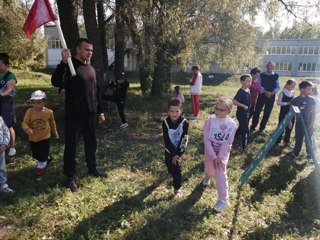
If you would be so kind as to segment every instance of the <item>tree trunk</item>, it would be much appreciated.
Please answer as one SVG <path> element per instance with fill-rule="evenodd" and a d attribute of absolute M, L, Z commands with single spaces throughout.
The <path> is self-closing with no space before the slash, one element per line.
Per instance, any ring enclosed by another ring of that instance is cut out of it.
<path fill-rule="evenodd" d="M 151 93 L 152 96 L 161 96 L 163 91 L 164 91 L 164 64 L 165 54 L 166 50 L 164 42 L 164 35 L 163 37 L 164 31 L 165 16 L 164 13 L 164 5 L 163 1 L 159 1 L 159 2 L 161 6 L 159 10 L 158 21 L 158 28 L 156 29 L 156 33 L 154 33 L 158 36 L 155 38 L 156 52 L 156 61 L 154 71 Z"/>
<path fill-rule="evenodd" d="M 98 28 L 96 12 L 96 1 L 94 0 L 83 0 L 83 13 L 85 25 L 85 27 L 88 39 L 93 43 L 94 52 L 93 56 L 91 60 L 91 64 L 93 65 L 96 70 L 98 77 L 98 79 L 101 84 L 102 80 L 103 82 L 106 63 L 105 48 L 102 43 L 101 38 L 101 34 L 99 28 Z"/>
<path fill-rule="evenodd" d="M 102 53 L 105 53 L 103 59 L 103 75 L 101 81 L 101 87 L 105 87 L 108 83 L 108 75 L 107 77 L 108 71 L 108 57 L 106 43 L 106 34 L 105 13 L 104 9 L 103 0 L 98 0 L 97 5 L 98 25 L 101 44 Z"/>
<path fill-rule="evenodd" d="M 153 3 L 149 2 L 149 7 L 145 9 L 144 19 L 144 64 L 144 74 L 143 79 L 140 79 L 143 81 L 143 85 L 148 91 L 150 88 L 151 84 L 153 80 L 152 75 L 152 68 L 151 70 L 152 62 L 152 34 L 152 27 L 151 18 L 152 18 L 150 9 L 152 8 L 152 4 Z"/>
<path fill-rule="evenodd" d="M 115 75 L 115 79 L 120 76 L 123 71 L 124 73 L 124 66 L 125 46 L 125 26 L 124 21 L 122 16 L 125 9 L 124 8 L 124 0 L 116 0 L 116 18 L 115 39 L 115 69 L 114 73 Z"/>
<path fill-rule="evenodd" d="M 138 29 L 136 21 L 132 12 L 131 11 L 127 11 L 127 12 L 123 17 L 130 31 L 133 42 L 137 48 L 137 57 L 139 68 L 140 85 L 142 94 L 145 94 L 150 90 L 151 82 L 150 78 L 151 74 L 150 67 L 147 68 L 149 72 L 148 75 L 146 72 L 146 68 L 144 67 L 148 65 L 146 64 L 145 59 L 145 51 L 143 51 L 147 48 L 146 43 L 147 42 L 143 42 L 142 38 L 139 34 L 139 29 Z M 146 78 L 147 74 L 148 76 L 148 81 Z M 150 37 L 147 38 L 150 39 Z M 150 46 L 147 47 L 150 48 Z M 150 41 L 149 39 L 148 42 Z"/>
<path fill-rule="evenodd" d="M 162 96 L 162 92 L 164 91 L 164 78 L 163 80 L 164 72 L 164 58 L 165 52 L 163 48 L 158 47 L 156 54 L 156 65 L 154 69 L 154 73 L 152 85 L 151 94 L 153 96 Z"/>
<path fill-rule="evenodd" d="M 166 57 L 165 55 L 164 64 L 164 70 L 163 74 L 164 84 L 164 89 L 165 91 L 169 91 L 171 88 L 172 83 L 171 78 L 171 73 L 172 61 L 170 57 L 168 57 L 168 53 Z"/>
<path fill-rule="evenodd" d="M 68 48 L 72 50 L 73 54 L 75 53 L 75 49 L 74 48 L 76 43 L 80 36 L 79 35 L 79 30 L 77 22 L 77 18 L 78 14 L 75 7 L 75 1 L 73 0 L 57 0 L 57 3 L 60 21 L 61 22 L 61 26 Z"/>

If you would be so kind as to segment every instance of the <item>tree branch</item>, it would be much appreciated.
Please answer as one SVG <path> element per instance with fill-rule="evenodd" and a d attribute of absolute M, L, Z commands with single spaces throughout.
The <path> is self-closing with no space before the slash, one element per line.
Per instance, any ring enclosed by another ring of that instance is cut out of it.
<path fill-rule="evenodd" d="M 297 14 L 293 12 L 292 7 L 292 5 L 290 5 L 285 2 L 283 1 L 285 0 L 278 0 L 284 7 L 287 12 L 296 18 L 301 20 L 305 22 L 309 25 L 311 25 L 307 20 L 303 18 L 298 16 Z"/>

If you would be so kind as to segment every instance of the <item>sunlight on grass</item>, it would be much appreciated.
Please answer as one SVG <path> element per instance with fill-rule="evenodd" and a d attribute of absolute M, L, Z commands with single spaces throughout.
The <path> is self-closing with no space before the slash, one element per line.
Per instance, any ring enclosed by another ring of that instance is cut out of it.
<path fill-rule="evenodd" d="M 137 76 L 131 74 L 129 94 L 126 109 L 129 126 L 126 130 L 119 130 L 117 110 L 110 112 L 105 123 L 99 126 L 97 130 L 99 147 L 97 151 L 98 166 L 109 173 L 107 179 L 96 179 L 88 177 L 84 159 L 84 153 L 81 141 L 78 150 L 77 182 L 80 190 L 75 194 L 62 187 L 64 179 L 62 172 L 63 140 L 52 140 L 51 153 L 54 159 L 47 172 L 43 182 L 36 182 L 33 175 L 34 161 L 30 156 L 27 138 L 20 127 L 25 110 L 31 105 L 28 100 L 32 91 L 42 88 L 48 95 L 48 107 L 54 110 L 59 132 L 63 137 L 64 96 L 58 94 L 57 90 L 50 85 L 50 75 L 34 72 L 17 71 L 18 83 L 18 95 L 15 100 L 18 123 L 15 128 L 17 133 L 17 156 L 8 160 L 7 170 L 9 183 L 17 192 L 12 195 L 0 194 L 0 239 L 168 239 L 317 239 L 320 235 L 319 176 L 314 170 L 314 166 L 306 162 L 304 149 L 298 164 L 292 164 L 287 161 L 292 150 L 283 146 L 275 146 L 251 177 L 247 185 L 239 192 L 239 179 L 244 169 L 267 140 L 277 125 L 279 109 L 276 105 L 265 133 L 254 136 L 253 142 L 247 151 L 242 151 L 239 139 L 235 140 L 229 163 L 228 171 L 230 195 L 230 205 L 222 214 L 214 214 L 211 209 L 217 197 L 214 180 L 205 190 L 201 185 L 203 174 L 203 153 L 202 132 L 203 122 L 212 113 L 215 100 L 221 96 L 233 97 L 240 86 L 237 75 L 222 82 L 222 76 L 217 76 L 215 82 L 206 82 L 201 97 L 201 115 L 198 120 L 190 122 L 190 141 L 183 161 L 183 196 L 178 199 L 173 198 L 172 180 L 166 178 L 166 169 L 164 163 L 164 149 L 161 126 L 162 120 L 165 116 L 166 106 L 171 93 L 165 94 L 164 98 L 156 98 L 141 96 Z M 173 85 L 180 84 L 186 99 L 184 110 L 186 117 L 191 114 L 189 87 L 185 79 L 185 74 L 179 73 L 174 78 Z M 282 85 L 288 79 L 281 78 Z M 235 107 L 231 115 L 235 117 Z"/>

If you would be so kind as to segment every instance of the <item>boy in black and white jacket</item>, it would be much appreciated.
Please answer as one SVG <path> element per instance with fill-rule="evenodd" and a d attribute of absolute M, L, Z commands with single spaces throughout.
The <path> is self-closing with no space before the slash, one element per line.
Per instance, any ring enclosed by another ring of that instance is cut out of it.
<path fill-rule="evenodd" d="M 174 192 L 175 196 L 181 196 L 181 189 L 182 181 L 181 170 L 182 156 L 184 152 L 188 142 L 188 130 L 189 124 L 185 118 L 181 116 L 183 110 L 181 102 L 177 99 L 174 99 L 169 102 L 168 107 L 168 117 L 163 121 L 162 125 L 163 133 L 165 148 L 165 161 L 167 168 L 169 174 L 172 175 L 173 179 Z"/>

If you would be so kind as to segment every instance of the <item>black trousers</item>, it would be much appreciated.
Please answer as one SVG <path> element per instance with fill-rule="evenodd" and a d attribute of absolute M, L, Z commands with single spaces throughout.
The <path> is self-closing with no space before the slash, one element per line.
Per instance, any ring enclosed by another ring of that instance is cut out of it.
<path fill-rule="evenodd" d="M 50 139 L 46 139 L 36 142 L 30 141 L 30 148 L 32 153 L 32 157 L 38 161 L 41 162 L 45 162 L 48 160 L 50 144 Z"/>
<path fill-rule="evenodd" d="M 303 132 L 303 127 L 301 123 L 297 121 L 295 128 L 295 144 L 293 152 L 296 157 L 298 157 L 301 151 L 303 143 L 303 141 L 305 137 L 304 130 Z M 307 155 L 310 156 L 311 156 L 311 154 L 307 146 L 306 140 L 305 142 Z M 313 132 L 309 132 L 310 136 L 311 138 L 313 133 Z M 308 124 L 307 126 L 306 125 L 307 129 L 309 128 Z"/>
<path fill-rule="evenodd" d="M 96 158 L 95 154 L 96 154 L 97 143 L 95 130 L 96 126 L 96 115 L 89 115 L 91 116 L 73 117 L 67 117 L 66 115 L 65 122 L 65 139 L 64 162 L 64 174 L 68 177 L 73 177 L 76 171 L 76 162 L 75 158 L 77 145 L 81 135 L 83 136 L 86 163 L 89 171 L 94 171 L 96 168 Z"/>
<path fill-rule="evenodd" d="M 172 157 L 169 153 L 165 152 L 165 163 L 167 167 L 168 173 L 170 173 L 171 174 L 173 178 L 173 182 L 174 190 L 179 190 L 181 187 L 182 183 L 181 166 L 177 164 L 178 165 L 174 165 L 172 162 Z"/>
<path fill-rule="evenodd" d="M 125 105 L 125 101 L 124 99 L 120 99 L 116 96 L 110 95 L 103 95 L 102 98 L 108 101 L 112 101 L 116 103 L 117 105 L 119 116 L 121 120 L 122 123 L 126 123 L 126 120 L 124 112 Z"/>
<path fill-rule="evenodd" d="M 260 123 L 260 130 L 264 130 L 268 121 L 274 105 L 275 99 L 275 95 L 272 95 L 271 98 L 266 97 L 266 95 L 262 93 L 263 94 L 259 94 L 258 97 L 254 112 L 253 116 L 252 121 L 251 129 L 253 130 L 257 127 L 259 120 L 260 114 L 264 107 L 264 111 L 262 119 Z"/>
<path fill-rule="evenodd" d="M 251 105 L 249 111 L 249 116 L 248 120 L 250 120 L 252 117 L 254 113 L 255 107 L 255 105 Z"/>
<path fill-rule="evenodd" d="M 284 138 L 284 142 L 287 143 L 291 142 L 290 141 L 290 138 L 293 127 L 294 126 L 295 118 L 293 118 L 291 122 L 292 123 L 292 127 L 290 130 L 289 126 L 287 126 L 284 132 L 285 132 Z M 279 125 L 282 122 L 285 117 L 287 113 L 286 112 L 284 113 L 280 112 L 279 117 Z M 277 141 L 277 143 L 281 143 L 283 134 L 283 132 L 282 132 L 279 137 Z"/>
<path fill-rule="evenodd" d="M 249 142 L 249 137 L 248 116 L 249 116 L 247 112 L 243 111 L 237 111 L 236 114 L 236 116 L 238 120 L 239 124 L 236 134 L 237 136 L 240 135 L 241 135 L 242 139 L 242 148 L 245 149 Z"/>

